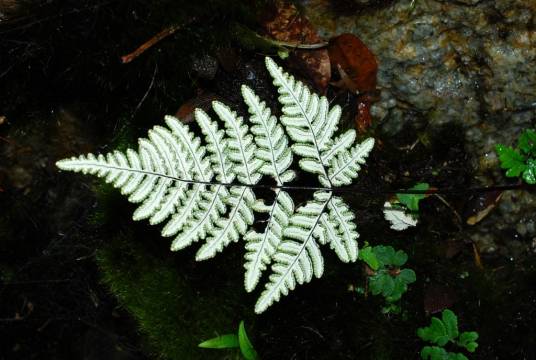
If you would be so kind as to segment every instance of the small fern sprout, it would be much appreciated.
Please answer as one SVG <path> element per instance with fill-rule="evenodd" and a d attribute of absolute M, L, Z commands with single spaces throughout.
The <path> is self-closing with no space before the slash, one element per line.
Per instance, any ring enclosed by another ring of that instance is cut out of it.
<path fill-rule="evenodd" d="M 374 144 L 372 137 L 356 144 L 356 132 L 350 129 L 335 137 L 341 114 L 340 106 L 329 107 L 328 99 L 310 92 L 308 88 L 285 72 L 271 58 L 266 58 L 266 66 L 279 93 L 279 101 L 282 105 L 282 116 L 277 119 L 263 101 L 247 86 L 242 86 L 242 95 L 248 108 L 249 121 L 245 121 L 227 106 L 217 101 L 212 103 L 213 110 L 224 125 L 223 129 L 202 110 L 195 109 L 195 118 L 204 137 L 195 136 L 188 126 L 171 116 L 165 118 L 166 127 L 156 126 L 148 132 L 148 137 L 139 140 L 137 149 L 100 155 L 89 154 L 57 161 L 59 169 L 95 175 L 114 185 L 132 202 L 140 204 L 133 214 L 133 220 L 148 219 L 152 225 L 163 223 L 162 236 L 172 237 L 171 250 L 176 251 L 202 241 L 195 257 L 199 261 L 212 258 L 230 243 L 243 239 L 245 243 L 245 288 L 249 293 L 255 289 L 265 271 L 270 270 L 269 279 L 254 309 L 259 314 L 299 285 L 322 276 L 324 265 L 320 245 L 328 245 L 344 263 L 356 261 L 358 256 L 357 233 L 353 214 L 344 200 L 334 194 L 334 188 L 353 183 Z M 297 175 L 290 169 L 295 156 L 302 170 L 316 175 L 323 188 L 314 193 L 311 200 L 296 209 L 288 190 L 293 187 L 288 185 Z M 269 202 L 256 198 L 254 190 L 265 175 L 275 180 L 273 199 Z M 266 226 L 260 230 L 253 228 L 255 212 L 267 214 Z"/>

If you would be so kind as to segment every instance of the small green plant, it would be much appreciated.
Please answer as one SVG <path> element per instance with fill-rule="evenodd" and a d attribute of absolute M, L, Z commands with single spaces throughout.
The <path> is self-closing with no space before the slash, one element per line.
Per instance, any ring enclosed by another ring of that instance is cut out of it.
<path fill-rule="evenodd" d="M 521 175 L 522 179 L 528 184 L 536 184 L 536 131 L 528 129 L 522 133 L 518 140 L 517 148 L 515 149 L 512 147 L 501 144 L 496 144 L 496 151 L 499 156 L 499 159 L 501 163 L 501 168 L 506 169 L 506 177 L 518 177 Z"/>
<path fill-rule="evenodd" d="M 476 341 L 478 338 L 478 333 L 473 331 L 459 333 L 457 316 L 450 309 L 445 309 L 442 313 L 442 318 L 432 317 L 430 326 L 418 329 L 417 334 L 423 340 L 435 344 L 432 346 L 424 346 L 420 354 L 422 359 L 441 360 L 469 360 L 464 354 L 448 352 L 444 347 L 450 342 L 461 348 L 465 348 L 468 352 L 473 353 L 478 346 Z"/>
<path fill-rule="evenodd" d="M 419 202 L 426 197 L 425 191 L 429 190 L 429 183 L 417 183 L 416 185 L 407 190 L 411 191 L 419 192 L 421 193 L 397 193 L 396 196 L 399 203 L 403 205 L 414 214 L 418 214 L 419 210 Z"/>
<path fill-rule="evenodd" d="M 395 198 L 392 199 L 384 204 L 384 213 L 385 219 L 391 223 L 391 228 L 400 231 L 412 226 L 416 226 L 418 221 L 419 207 L 419 202 L 426 197 L 426 192 L 429 188 L 429 184 L 425 183 L 418 183 L 409 189 L 408 188 L 408 193 L 397 193 Z"/>
<path fill-rule="evenodd" d="M 244 321 L 241 321 L 238 330 L 238 334 L 227 334 L 216 337 L 202 342 L 198 346 L 202 348 L 215 349 L 224 349 L 239 348 L 242 355 L 244 359 L 249 360 L 258 360 L 260 359 L 257 353 L 249 339 L 245 330 Z"/>
<path fill-rule="evenodd" d="M 384 313 L 400 313 L 400 308 L 396 303 L 407 290 L 407 286 L 416 281 L 416 276 L 414 271 L 410 269 L 400 269 L 407 262 L 408 256 L 403 250 L 395 251 L 394 247 L 379 245 L 372 247 L 368 246 L 362 249 L 358 257 L 367 264 L 369 276 L 368 281 L 370 290 L 373 295 L 377 295 L 381 294 L 385 299 L 387 303 L 383 310 Z"/>

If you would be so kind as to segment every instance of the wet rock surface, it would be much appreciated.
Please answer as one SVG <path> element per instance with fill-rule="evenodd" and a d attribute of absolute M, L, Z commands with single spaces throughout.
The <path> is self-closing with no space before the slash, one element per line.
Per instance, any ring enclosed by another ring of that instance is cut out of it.
<path fill-rule="evenodd" d="M 358 35 L 376 55 L 379 62 L 378 85 L 381 90 L 381 100 L 371 110 L 384 136 L 397 136 L 405 126 L 420 132 L 428 132 L 445 124 L 457 124 L 463 129 L 464 143 L 473 177 L 465 186 L 502 184 L 507 180 L 500 169 L 494 146 L 499 143 L 513 145 L 524 129 L 535 127 L 536 121 L 536 73 L 533 68 L 536 58 L 536 3 L 532 1 L 465 1 L 453 2 L 428 0 L 418 1 L 395 1 L 359 10 L 337 7 L 330 2 L 320 0 L 307 2 L 306 13 L 325 36 L 330 37 L 340 33 L 349 32 Z M 528 242 L 534 235 L 534 226 L 530 225 L 536 216 L 535 196 L 528 192 L 514 192 L 501 199 L 500 211 L 492 212 L 485 225 L 471 230 L 471 236 L 486 252 L 497 248 L 489 245 L 490 239 L 506 228 L 512 229 Z"/>

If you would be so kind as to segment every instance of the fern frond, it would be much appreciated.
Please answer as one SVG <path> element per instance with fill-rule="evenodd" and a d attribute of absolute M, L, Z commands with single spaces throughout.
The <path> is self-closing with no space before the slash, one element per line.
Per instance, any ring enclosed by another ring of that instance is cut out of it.
<path fill-rule="evenodd" d="M 331 193 L 317 192 L 314 200 L 308 202 L 297 210 L 289 219 L 289 226 L 283 230 L 284 238 L 274 256 L 273 272 L 267 285 L 260 297 L 255 307 L 255 312 L 260 313 L 273 303 L 278 301 L 282 295 L 287 295 L 296 285 L 311 281 L 313 275 L 319 278 L 323 275 L 324 261 L 314 236 L 319 237 L 319 227 L 320 219 L 331 197 Z"/>
<path fill-rule="evenodd" d="M 341 114 L 340 106 L 330 107 L 327 99 L 310 92 L 303 84 L 284 72 L 268 57 L 266 65 L 278 88 L 279 100 L 283 107 L 280 122 L 250 88 L 242 86 L 242 94 L 250 115 L 248 123 L 221 102 L 213 102 L 213 109 L 223 124 L 223 129 L 202 110 L 195 109 L 195 117 L 203 136 L 197 138 L 188 126 L 171 116 L 165 118 L 167 127 L 157 126 L 148 131 L 148 137 L 139 140 L 138 149 L 95 156 L 91 154 L 58 161 L 61 169 L 97 175 L 112 184 L 138 206 L 133 215 L 134 220 L 148 219 L 151 224 L 163 223 L 162 236 L 174 236 L 170 249 L 179 250 L 201 240 L 195 260 L 203 260 L 213 257 L 226 246 L 243 238 L 245 242 L 245 287 L 248 292 L 255 288 L 265 270 L 270 266 L 272 272 L 254 310 L 259 313 L 301 284 L 323 274 L 323 260 L 319 246 L 328 244 L 343 262 L 356 261 L 358 253 L 356 228 L 353 214 L 341 198 L 333 196 L 333 187 L 351 184 L 372 148 L 374 141 L 370 138 L 357 145 L 355 130 L 349 130 L 335 137 Z M 299 165 L 305 171 L 316 174 L 325 190 L 316 192 L 313 199 L 296 209 L 285 185 L 296 177 L 292 169 L 293 154 L 299 157 Z M 271 176 L 276 182 L 274 199 L 270 204 L 256 198 L 254 191 L 263 175 Z M 265 229 L 253 230 L 254 211 L 268 214 Z"/>
<path fill-rule="evenodd" d="M 271 206 L 264 205 L 263 202 L 255 204 L 253 208 L 255 211 L 269 213 L 268 221 L 263 233 L 252 231 L 248 232 L 244 238 L 247 242 L 245 247 L 246 251 L 245 257 L 246 261 L 244 266 L 246 270 L 245 277 L 245 285 L 246 291 L 251 292 L 256 286 L 263 272 L 270 263 L 282 239 L 283 231 L 288 225 L 289 217 L 294 211 L 294 205 L 292 200 L 288 193 L 281 190 L 277 190 L 275 200 Z"/>

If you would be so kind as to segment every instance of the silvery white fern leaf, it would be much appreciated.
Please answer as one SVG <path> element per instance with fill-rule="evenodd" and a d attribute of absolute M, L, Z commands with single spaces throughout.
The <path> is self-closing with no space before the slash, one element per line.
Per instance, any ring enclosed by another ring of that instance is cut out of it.
<path fill-rule="evenodd" d="M 98 175 L 121 190 L 131 202 L 140 204 L 133 214 L 134 220 L 149 219 L 151 224 L 164 223 L 161 235 L 173 238 L 171 250 L 179 250 L 201 240 L 201 245 L 196 255 L 197 261 L 211 258 L 231 242 L 245 240 L 245 287 L 248 292 L 254 289 L 270 265 L 272 273 L 254 309 L 260 313 L 300 284 L 311 281 L 313 276 L 320 277 L 324 271 L 320 245 L 328 244 L 343 262 L 356 261 L 358 253 L 357 233 L 353 214 L 342 198 L 334 196 L 335 187 L 351 184 L 374 144 L 372 138 L 356 144 L 356 131 L 349 130 L 335 137 L 341 113 L 340 106 L 329 107 L 327 99 L 310 92 L 303 84 L 284 72 L 270 58 L 266 58 L 266 65 L 280 94 L 279 101 L 284 107 L 279 121 L 249 87 L 243 85 L 242 94 L 250 115 L 248 123 L 221 102 L 213 102 L 213 109 L 223 124 L 223 129 L 203 111 L 196 108 L 195 117 L 203 135 L 203 140 L 192 133 L 188 126 L 171 116 L 165 117 L 167 127 L 156 126 L 148 132 L 148 138 L 139 140 L 138 149 L 95 156 L 90 154 L 57 161 L 61 169 Z M 299 165 L 305 171 L 317 174 L 323 190 L 315 192 L 312 200 L 295 210 L 289 191 L 297 187 L 285 185 L 295 178 L 295 172 L 289 169 L 293 162 L 293 154 L 300 156 Z M 254 191 L 265 174 L 274 181 L 274 199 L 268 202 L 256 198 Z M 262 231 L 255 226 L 255 212 L 265 213 L 268 218 Z"/>
<path fill-rule="evenodd" d="M 384 203 L 384 211 L 383 209 L 385 219 L 391 223 L 390 228 L 394 230 L 401 231 L 406 229 L 417 225 L 418 219 L 410 214 L 406 213 L 406 209 L 399 207 L 395 207 L 388 201 Z"/>

